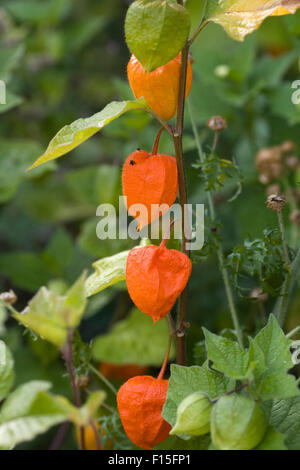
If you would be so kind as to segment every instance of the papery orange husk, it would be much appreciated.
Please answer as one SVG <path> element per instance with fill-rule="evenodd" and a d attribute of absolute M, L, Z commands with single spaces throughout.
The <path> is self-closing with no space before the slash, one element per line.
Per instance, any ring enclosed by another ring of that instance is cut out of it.
<path fill-rule="evenodd" d="M 139 447 L 150 450 L 168 437 L 171 427 L 161 416 L 162 411 L 166 398 L 168 384 L 168 380 L 157 379 L 151 376 L 138 376 L 128 380 L 119 390 L 117 396 L 117 403 L 123 427 L 127 435 L 132 442 Z"/>
<path fill-rule="evenodd" d="M 173 306 L 177 298 L 185 288 L 191 273 L 191 262 L 186 255 L 176 250 L 170 250 L 163 246 L 150 245 L 137 249 L 131 250 L 127 258 L 126 273 L 126 281 L 129 294 L 132 300 L 141 311 L 152 318 L 154 323 L 166 316 Z"/>
<path fill-rule="evenodd" d="M 136 98 L 144 97 L 151 109 L 167 122 L 176 114 L 178 101 L 180 77 L 181 59 L 181 54 L 178 54 L 175 58 L 166 64 L 149 73 L 145 72 L 140 62 L 132 55 L 127 67 L 127 70 L 129 83 Z M 191 88 L 192 80 L 192 67 L 190 61 L 188 60 L 186 83 L 186 92 L 185 97 L 187 98 Z"/>
<path fill-rule="evenodd" d="M 173 156 L 159 154 L 153 155 L 145 151 L 140 150 L 132 153 L 126 160 L 123 167 L 122 177 L 123 195 L 126 196 L 126 205 L 127 209 L 131 215 L 136 217 L 139 223 L 138 229 L 141 229 L 155 220 L 168 211 L 175 201 L 178 191 L 178 177 L 176 160 Z M 136 215 L 134 210 L 129 208 L 135 204 L 143 204 L 148 213 L 142 211 Z M 167 206 L 159 208 L 154 205 L 165 205 Z"/>

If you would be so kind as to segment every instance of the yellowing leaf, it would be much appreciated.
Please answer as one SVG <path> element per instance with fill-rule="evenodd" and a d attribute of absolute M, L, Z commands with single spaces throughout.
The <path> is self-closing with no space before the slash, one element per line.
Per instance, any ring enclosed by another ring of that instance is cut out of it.
<path fill-rule="evenodd" d="M 96 271 L 88 277 L 86 281 L 85 288 L 86 296 L 89 297 L 100 292 L 108 287 L 117 283 L 121 281 L 125 280 L 125 273 L 127 258 L 130 251 L 124 251 L 110 257 L 100 259 L 93 264 L 93 267 Z"/>
<path fill-rule="evenodd" d="M 79 119 L 69 125 L 64 126 L 51 141 L 45 153 L 35 161 L 35 162 L 29 169 L 29 170 L 49 161 L 53 160 L 69 152 L 91 137 L 105 126 L 128 111 L 132 110 L 147 109 L 148 105 L 142 97 L 141 99 L 134 101 L 113 102 L 107 105 L 103 110 L 88 118 Z"/>
<path fill-rule="evenodd" d="M 80 322 L 81 318 L 84 313 L 86 303 L 85 286 L 86 275 L 84 273 L 70 289 L 65 296 L 61 296 L 51 291 L 44 287 L 41 288 L 29 303 L 28 307 L 21 313 L 14 313 L 13 317 L 23 325 L 33 331 L 38 335 L 60 348 L 64 345 L 67 339 L 68 330 L 77 327 Z"/>
<path fill-rule="evenodd" d="M 291 13 L 287 8 L 283 7 L 279 7 L 278 9 L 273 12 L 270 16 L 283 16 Z"/>
<path fill-rule="evenodd" d="M 266 17 L 273 16 L 278 16 L 295 13 L 300 6 L 300 0 L 227 0 L 221 1 L 217 0 L 213 0 L 208 3 L 206 18 L 207 20 L 221 25 L 229 36 L 235 40 L 242 41 L 247 34 L 251 33 L 259 27 Z"/>
<path fill-rule="evenodd" d="M 94 263 L 92 265 L 95 271 L 87 279 L 85 285 L 85 293 L 87 297 L 89 297 L 100 292 L 105 289 L 117 283 L 125 280 L 125 275 L 127 259 L 129 251 L 124 251 L 109 257 L 102 258 Z M 143 239 L 140 244 L 141 245 L 134 247 L 137 248 L 142 247 L 149 243 L 148 239 Z"/>

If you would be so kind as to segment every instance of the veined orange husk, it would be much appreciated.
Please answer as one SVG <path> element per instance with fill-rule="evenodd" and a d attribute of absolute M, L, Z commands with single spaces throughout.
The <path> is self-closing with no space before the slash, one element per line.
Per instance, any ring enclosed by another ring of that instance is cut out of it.
<path fill-rule="evenodd" d="M 170 120 L 176 113 L 178 100 L 180 79 L 181 59 L 181 54 L 178 54 L 173 60 L 149 73 L 145 72 L 140 62 L 132 55 L 127 67 L 127 70 L 129 83 L 136 98 L 144 97 L 151 109 L 166 121 Z M 192 80 L 192 69 L 190 61 L 188 60 L 186 83 L 186 90 L 185 97 L 187 98 L 191 88 Z"/>
<path fill-rule="evenodd" d="M 133 443 L 141 448 L 150 450 L 168 437 L 171 427 L 161 416 L 162 411 L 166 398 L 168 384 L 168 380 L 157 379 L 151 376 L 137 376 L 126 381 L 119 390 L 117 396 L 117 403 L 120 416 L 126 434 Z"/>
<path fill-rule="evenodd" d="M 126 160 L 123 167 L 122 177 L 123 195 L 127 197 L 126 204 L 127 210 L 132 216 L 136 217 L 139 223 L 138 229 L 141 229 L 155 220 L 168 211 L 175 201 L 178 193 L 178 176 L 176 159 L 172 156 L 159 154 L 153 155 L 145 151 L 140 150 L 132 153 Z M 148 212 L 142 211 L 136 214 L 134 208 L 130 208 L 136 204 L 142 204 Z"/>
<path fill-rule="evenodd" d="M 126 268 L 126 281 L 129 294 L 132 300 L 141 311 L 152 318 L 154 323 L 159 320 L 165 317 L 172 308 L 177 298 L 185 288 L 191 273 L 191 262 L 186 255 L 176 250 L 170 250 L 163 246 L 150 245 L 137 249 L 131 250 L 128 256 Z"/>

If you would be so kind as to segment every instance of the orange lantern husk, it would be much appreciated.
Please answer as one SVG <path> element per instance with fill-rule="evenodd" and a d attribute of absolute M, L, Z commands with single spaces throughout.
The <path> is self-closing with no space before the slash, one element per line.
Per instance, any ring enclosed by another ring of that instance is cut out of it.
<path fill-rule="evenodd" d="M 126 381 L 119 390 L 117 396 L 117 403 L 120 416 L 124 429 L 127 435 L 132 442 L 139 447 L 150 450 L 168 437 L 171 427 L 161 416 L 162 411 L 166 398 L 168 384 L 168 380 L 158 379 L 151 376 L 137 376 Z"/>
<path fill-rule="evenodd" d="M 139 223 L 138 230 L 149 224 L 168 211 L 175 201 L 178 193 L 178 176 L 176 159 L 170 155 L 152 154 L 142 150 L 139 150 L 132 153 L 126 160 L 123 167 L 122 178 L 123 195 L 126 197 L 126 206 L 129 214 L 137 218 Z M 135 204 L 142 204 L 145 210 L 136 211 Z"/>
<path fill-rule="evenodd" d="M 171 119 L 176 114 L 177 110 L 179 90 L 180 80 L 181 58 L 181 52 L 173 60 L 149 73 L 145 72 L 140 62 L 132 55 L 127 67 L 127 70 L 129 83 L 136 98 L 144 97 L 151 109 L 162 118 L 167 121 Z M 186 90 L 185 97 L 187 98 L 191 88 L 192 80 L 192 66 L 188 59 L 186 82 Z"/>
<path fill-rule="evenodd" d="M 186 255 L 176 250 L 171 250 L 167 249 L 164 242 L 159 246 L 151 245 L 136 249 L 130 251 L 127 259 L 126 272 L 126 281 L 129 294 L 132 300 L 141 311 L 152 318 L 154 323 L 159 320 L 165 317 L 172 308 L 177 298 L 185 288 L 191 273 L 191 262 Z"/>

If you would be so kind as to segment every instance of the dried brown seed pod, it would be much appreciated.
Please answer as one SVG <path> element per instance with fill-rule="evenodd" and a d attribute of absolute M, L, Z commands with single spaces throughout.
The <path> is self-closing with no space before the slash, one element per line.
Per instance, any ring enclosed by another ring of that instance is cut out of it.
<path fill-rule="evenodd" d="M 284 170 L 282 159 L 282 151 L 280 146 L 274 146 L 276 147 L 265 148 L 259 151 L 256 156 L 255 159 L 256 168 L 259 174 L 259 178 L 261 183 L 266 184 L 270 183 L 271 180 L 279 178 L 282 174 Z"/>
<path fill-rule="evenodd" d="M 281 195 L 273 194 L 267 198 L 267 208 L 278 212 L 282 211 L 286 204 L 286 200 L 285 196 Z"/>
<path fill-rule="evenodd" d="M 17 297 L 14 291 L 12 290 L 8 291 L 10 292 L 5 292 L 1 294 L 0 295 L 0 299 L 9 305 L 12 305 L 16 303 L 17 299 Z"/>
<path fill-rule="evenodd" d="M 290 215 L 290 220 L 293 224 L 298 225 L 300 225 L 300 210 L 296 209 L 297 210 L 293 210 Z"/>
<path fill-rule="evenodd" d="M 281 146 L 282 152 L 287 153 L 294 152 L 296 148 L 296 144 L 292 141 L 285 141 Z"/>
<path fill-rule="evenodd" d="M 221 116 L 213 116 L 208 120 L 206 125 L 207 125 L 208 128 L 216 132 L 219 132 L 227 128 L 228 127 L 227 122 L 225 118 Z"/>

